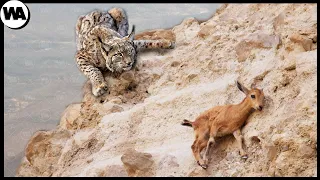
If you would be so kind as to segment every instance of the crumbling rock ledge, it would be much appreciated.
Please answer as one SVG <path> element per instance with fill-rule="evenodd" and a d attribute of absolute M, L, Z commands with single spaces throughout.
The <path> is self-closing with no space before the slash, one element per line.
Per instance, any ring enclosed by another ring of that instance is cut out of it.
<path fill-rule="evenodd" d="M 62 115 L 60 123 L 55 130 L 37 132 L 31 137 L 16 176 L 176 176 L 317 176 L 317 137 L 316 133 L 317 127 L 317 4 L 227 4 L 218 9 L 212 18 L 204 22 L 200 22 L 193 18 L 186 19 L 179 25 L 167 30 L 154 30 L 138 34 L 135 38 L 162 39 L 176 40 L 176 49 L 144 52 L 139 54 L 137 68 L 120 76 L 109 79 L 110 93 L 98 98 L 92 96 L 90 82 L 85 83 L 83 88 L 84 96 L 82 102 L 70 104 Z M 193 129 L 179 125 L 183 119 L 193 120 L 202 112 L 213 106 L 240 102 L 244 96 L 237 89 L 234 83 L 237 78 L 247 86 L 253 84 L 263 89 L 266 97 L 264 110 L 253 114 L 242 129 L 248 158 L 245 162 L 240 157 L 235 140 L 232 136 L 220 138 L 211 153 L 208 170 L 203 170 L 195 161 L 190 148 L 194 139 Z"/>

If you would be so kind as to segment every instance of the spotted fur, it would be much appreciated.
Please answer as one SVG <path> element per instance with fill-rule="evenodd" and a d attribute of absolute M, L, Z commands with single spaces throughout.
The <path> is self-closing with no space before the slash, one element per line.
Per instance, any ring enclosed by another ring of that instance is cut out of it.
<path fill-rule="evenodd" d="M 107 85 L 102 74 L 102 71 L 110 71 L 116 73 L 120 73 L 131 70 L 135 64 L 138 51 L 142 49 L 155 49 L 159 48 L 168 49 L 174 48 L 174 43 L 166 40 L 134 40 L 135 29 L 132 25 L 132 31 L 128 36 L 128 23 L 127 18 L 123 10 L 119 8 L 113 8 L 107 13 L 99 11 L 94 11 L 84 16 L 79 17 L 76 27 L 76 37 L 77 44 L 76 63 L 81 72 L 90 79 L 92 86 L 92 92 L 95 96 L 99 96 L 108 91 Z"/>

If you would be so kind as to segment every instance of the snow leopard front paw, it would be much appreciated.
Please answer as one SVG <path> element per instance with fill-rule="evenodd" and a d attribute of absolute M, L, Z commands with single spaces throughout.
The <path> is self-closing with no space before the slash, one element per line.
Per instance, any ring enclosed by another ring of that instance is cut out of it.
<path fill-rule="evenodd" d="M 108 88 L 105 82 L 101 83 L 101 84 L 96 86 L 92 86 L 92 91 L 93 95 L 97 97 L 102 95 L 108 91 Z"/>

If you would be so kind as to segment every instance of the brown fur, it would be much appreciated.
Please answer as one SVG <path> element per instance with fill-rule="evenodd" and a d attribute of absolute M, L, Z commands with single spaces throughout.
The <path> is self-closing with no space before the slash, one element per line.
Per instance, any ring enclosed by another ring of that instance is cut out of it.
<path fill-rule="evenodd" d="M 264 94 L 262 90 L 255 88 L 249 90 L 237 81 L 237 85 L 240 90 L 246 94 L 246 97 L 241 103 L 234 105 L 217 106 L 210 109 L 204 112 L 198 116 L 194 122 L 183 120 L 182 125 L 190 126 L 194 128 L 195 136 L 195 141 L 191 147 L 195 158 L 197 162 L 201 167 L 205 169 L 207 168 L 209 148 L 215 143 L 214 137 L 221 137 L 229 134 L 233 134 L 237 141 L 240 150 L 240 154 L 242 158 L 247 158 L 247 154 L 242 147 L 242 137 L 240 129 L 248 118 L 251 113 L 254 109 L 261 111 L 263 106 Z M 206 151 L 203 160 L 200 156 L 200 152 L 206 147 Z M 256 97 L 254 98 L 250 97 L 253 95 Z"/>

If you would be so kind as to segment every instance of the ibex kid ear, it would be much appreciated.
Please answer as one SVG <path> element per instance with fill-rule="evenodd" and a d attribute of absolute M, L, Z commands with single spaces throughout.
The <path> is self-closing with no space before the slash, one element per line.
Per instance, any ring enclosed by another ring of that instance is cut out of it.
<path fill-rule="evenodd" d="M 239 89 L 241 91 L 245 94 L 247 95 L 249 91 L 249 90 L 238 81 L 236 81 L 237 86 Z"/>

